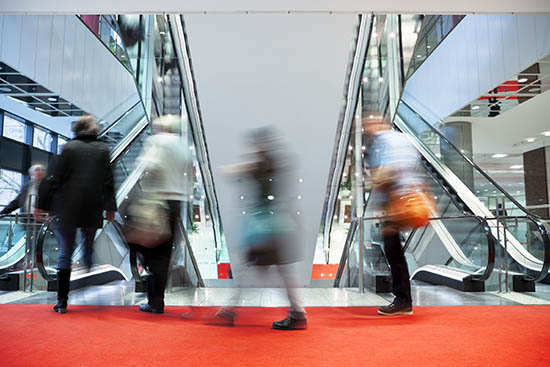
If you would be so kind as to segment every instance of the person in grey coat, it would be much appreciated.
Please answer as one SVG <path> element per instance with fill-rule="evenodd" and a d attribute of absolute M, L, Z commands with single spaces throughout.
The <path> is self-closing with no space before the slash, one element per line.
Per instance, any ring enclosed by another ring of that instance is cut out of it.
<path fill-rule="evenodd" d="M 76 230 L 80 228 L 84 240 L 85 252 L 84 264 L 89 268 L 92 264 L 93 244 L 96 230 L 103 226 L 104 210 L 108 221 L 113 221 L 116 209 L 116 204 L 112 168 L 110 163 L 108 147 L 96 138 L 99 129 L 98 125 L 92 116 L 83 116 L 80 120 L 73 124 L 72 130 L 76 138 L 67 143 L 64 147 L 55 168 L 51 186 L 51 193 L 53 197 L 53 211 L 59 218 L 58 232 L 61 244 L 59 253 L 57 278 L 58 288 L 58 302 L 53 310 L 60 313 L 66 313 L 70 284 L 71 260 L 75 245 Z"/>

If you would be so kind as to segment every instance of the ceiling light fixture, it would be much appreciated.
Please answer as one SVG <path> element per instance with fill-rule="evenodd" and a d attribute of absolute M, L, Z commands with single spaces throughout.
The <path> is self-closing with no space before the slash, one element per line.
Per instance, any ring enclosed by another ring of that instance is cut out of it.
<path fill-rule="evenodd" d="M 367 83 L 368 82 L 368 78 L 366 77 L 365 77 L 362 79 L 363 83 Z"/>
<path fill-rule="evenodd" d="M 493 154 L 492 157 L 495 158 L 503 158 L 508 156 L 508 154 L 500 153 L 496 153 L 498 154 Z"/>
<path fill-rule="evenodd" d="M 48 97 L 48 101 L 54 102 L 58 100 L 57 99 L 56 97 Z"/>
<path fill-rule="evenodd" d="M 430 45 L 428 45 L 427 48 L 429 49 L 433 46 Z"/>
<path fill-rule="evenodd" d="M 546 132 L 542 132 L 541 134 L 547 137 L 550 137 L 550 131 L 544 131 Z"/>
<path fill-rule="evenodd" d="M 521 78 L 517 80 L 519 81 L 517 82 L 523 83 L 528 81 L 528 79 L 526 78 Z"/>
<path fill-rule="evenodd" d="M 417 54 L 417 58 L 421 58 L 423 56 L 419 54 L 418 56 Z"/>
<path fill-rule="evenodd" d="M 510 166 L 510 169 L 522 169 L 523 167 L 523 165 L 514 165 Z"/>
<path fill-rule="evenodd" d="M 474 106 L 473 105 L 472 110 L 476 110 L 480 108 L 480 106 Z"/>
<path fill-rule="evenodd" d="M 379 77 L 378 81 L 380 82 L 378 83 L 382 83 L 384 80 L 384 78 L 383 77 Z"/>
<path fill-rule="evenodd" d="M 526 138 L 526 140 L 525 138 L 526 142 L 531 143 L 537 140 L 535 139 L 537 138 Z"/>
<path fill-rule="evenodd" d="M 11 92 L 11 89 L 8 87 L 0 87 L 0 92 Z"/>

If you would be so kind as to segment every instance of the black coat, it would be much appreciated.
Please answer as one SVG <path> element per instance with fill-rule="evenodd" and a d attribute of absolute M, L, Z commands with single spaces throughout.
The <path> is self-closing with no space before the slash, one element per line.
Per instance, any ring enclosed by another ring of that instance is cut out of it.
<path fill-rule="evenodd" d="M 84 136 L 72 140 L 65 145 L 56 165 L 52 182 L 53 206 L 55 214 L 59 216 L 61 227 L 66 229 L 79 228 L 101 228 L 103 223 L 103 210 L 116 210 L 116 204 L 112 169 L 109 159 L 109 151 L 106 145 L 98 140 L 93 136 Z"/>

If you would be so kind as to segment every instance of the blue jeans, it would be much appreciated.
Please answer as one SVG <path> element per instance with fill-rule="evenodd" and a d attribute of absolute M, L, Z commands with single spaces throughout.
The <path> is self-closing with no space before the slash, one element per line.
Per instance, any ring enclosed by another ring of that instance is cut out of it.
<path fill-rule="evenodd" d="M 71 269 L 71 264 L 72 256 L 75 246 L 76 228 L 71 229 L 59 229 L 58 232 L 61 244 L 58 259 L 58 269 Z M 95 235 L 97 228 L 81 228 L 81 232 L 84 244 L 84 263 L 88 268 L 92 266 L 93 244 Z"/>

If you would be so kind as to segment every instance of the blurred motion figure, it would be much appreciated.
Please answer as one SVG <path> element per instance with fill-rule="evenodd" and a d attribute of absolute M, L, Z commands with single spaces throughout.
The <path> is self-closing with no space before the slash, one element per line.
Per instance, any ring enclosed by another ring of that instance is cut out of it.
<path fill-rule="evenodd" d="M 387 213 L 392 211 L 391 205 L 395 202 L 394 198 L 405 196 L 420 183 L 416 172 L 416 166 L 418 162 L 418 153 L 404 134 L 391 129 L 391 124 L 381 118 L 363 118 L 363 127 L 370 141 L 367 157 L 367 164 L 371 170 L 373 183 L 373 197 L 375 205 Z M 380 307 L 378 313 L 382 315 L 412 315 L 412 301 L 408 267 L 401 244 L 400 231 L 404 229 L 403 223 L 396 221 L 390 214 L 384 221 L 382 228 L 385 255 L 388 261 L 392 276 L 392 292 L 396 298 L 390 305 Z"/>
<path fill-rule="evenodd" d="M 65 145 L 54 170 L 51 187 L 51 192 L 53 196 L 53 212 L 59 217 L 58 234 L 61 243 L 58 261 L 57 284 L 57 295 L 58 301 L 53 310 L 60 313 L 66 313 L 70 286 L 71 264 L 75 243 L 76 229 L 80 228 L 83 239 L 85 251 L 84 258 L 85 265 L 89 270 L 92 265 L 93 246 L 96 230 L 103 226 L 103 213 L 105 209 L 107 221 L 113 221 L 117 207 L 115 197 L 112 168 L 110 163 L 109 150 L 105 144 L 97 140 L 96 136 L 100 127 L 92 116 L 86 115 L 72 125 L 72 130 L 75 137 Z"/>
<path fill-rule="evenodd" d="M 282 155 L 281 149 L 277 146 L 281 140 L 271 128 L 265 127 L 250 132 L 249 143 L 252 150 L 252 158 L 250 162 L 240 164 L 224 168 L 226 173 L 249 181 L 252 185 L 253 196 L 250 204 L 246 211 L 246 218 L 242 225 L 244 234 L 242 242 L 247 264 L 261 271 L 265 271 L 267 266 L 275 265 L 283 282 L 291 305 L 286 319 L 273 322 L 273 328 L 283 330 L 308 328 L 305 310 L 300 301 L 295 289 L 297 281 L 290 265 L 300 259 L 294 238 L 296 227 L 296 222 L 291 215 L 286 189 L 285 175 L 289 170 L 289 163 Z M 217 319 L 224 323 L 232 325 L 235 315 L 233 308 L 221 308 L 217 315 Z M 240 289 L 235 295 L 234 300 L 240 300 Z"/>
<path fill-rule="evenodd" d="M 147 280 L 147 294 L 148 302 L 139 306 L 139 311 L 160 314 L 164 313 L 164 294 L 167 282 L 173 243 L 173 237 L 177 224 L 181 217 L 181 204 L 192 192 L 189 175 L 186 174 L 190 164 L 189 150 L 181 139 L 181 117 L 173 115 L 167 115 L 158 118 L 152 122 L 153 135 L 147 138 L 144 149 L 138 160 L 144 167 L 146 173 L 141 182 L 144 194 L 165 206 L 167 232 L 163 239 L 154 244 L 145 240 L 138 244 L 136 237 L 131 233 L 127 233 L 127 239 L 130 245 L 143 256 L 144 264 L 148 269 L 149 273 Z"/>
<path fill-rule="evenodd" d="M 7 205 L 0 213 L 0 215 L 8 214 L 17 209 L 21 208 L 24 213 L 32 213 L 34 210 L 37 203 L 38 190 L 40 183 L 45 176 L 45 169 L 43 165 L 39 164 L 30 167 L 28 171 L 31 180 L 23 186 L 18 196 Z"/>

